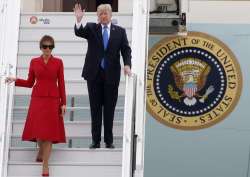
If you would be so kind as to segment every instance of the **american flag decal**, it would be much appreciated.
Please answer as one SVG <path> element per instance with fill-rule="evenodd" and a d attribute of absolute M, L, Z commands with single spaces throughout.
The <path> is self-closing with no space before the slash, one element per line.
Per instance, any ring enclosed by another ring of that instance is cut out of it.
<path fill-rule="evenodd" d="M 192 98 L 195 94 L 197 91 L 197 87 L 195 83 L 186 83 L 184 86 L 183 90 L 186 96 L 190 98 Z"/>

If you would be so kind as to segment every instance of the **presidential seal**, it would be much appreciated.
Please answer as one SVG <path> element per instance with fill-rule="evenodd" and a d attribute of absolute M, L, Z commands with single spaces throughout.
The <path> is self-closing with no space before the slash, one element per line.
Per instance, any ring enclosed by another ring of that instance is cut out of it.
<path fill-rule="evenodd" d="M 242 88 L 242 77 L 240 67 L 233 53 L 224 43 L 212 36 L 199 32 L 189 32 L 187 36 L 183 37 L 178 36 L 165 38 L 156 44 L 150 51 L 147 72 L 147 85 L 146 89 L 147 97 L 147 110 L 155 119 L 168 126 L 179 129 L 186 130 L 194 130 L 209 127 L 219 122 L 228 116 L 234 109 L 240 97 Z"/>

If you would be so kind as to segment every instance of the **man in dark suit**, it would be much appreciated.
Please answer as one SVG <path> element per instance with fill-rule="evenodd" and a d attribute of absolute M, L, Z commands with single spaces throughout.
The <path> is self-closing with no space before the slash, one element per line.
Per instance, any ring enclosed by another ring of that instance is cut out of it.
<path fill-rule="evenodd" d="M 91 128 L 92 134 L 92 143 L 89 148 L 100 148 L 102 119 L 102 115 L 103 113 L 104 131 L 104 141 L 106 144 L 106 148 L 114 148 L 113 141 L 113 126 L 114 112 L 118 95 L 118 87 L 119 85 L 121 68 L 120 63 L 120 53 L 122 54 L 124 65 L 124 73 L 127 75 L 131 75 L 131 49 L 129 46 L 127 36 L 124 28 L 112 24 L 111 22 L 112 10 L 109 4 L 100 4 L 97 9 L 98 23 L 87 23 L 84 27 L 81 22 L 84 15 L 84 9 L 82 10 L 80 4 L 76 4 L 74 10 L 76 18 L 75 35 L 86 39 L 88 43 L 88 48 L 82 73 L 82 77 L 87 81 L 88 90 L 90 103 L 92 124 Z"/>

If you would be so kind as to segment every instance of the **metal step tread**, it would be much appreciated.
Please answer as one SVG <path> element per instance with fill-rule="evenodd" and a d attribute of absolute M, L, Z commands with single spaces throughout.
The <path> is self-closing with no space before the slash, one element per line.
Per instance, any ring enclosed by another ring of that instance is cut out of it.
<path fill-rule="evenodd" d="M 72 12 L 21 12 L 21 16 L 39 15 L 46 16 L 73 16 L 74 18 L 74 13 Z M 112 16 L 132 16 L 133 14 L 134 13 L 122 12 L 112 12 Z M 92 16 L 96 17 L 96 12 L 85 12 L 84 16 Z"/>
<path fill-rule="evenodd" d="M 71 125 L 74 124 L 72 125 L 79 124 L 77 125 L 82 124 L 91 124 L 91 121 L 64 121 L 64 124 L 68 124 Z M 15 120 L 11 123 L 14 124 L 24 124 L 25 122 L 25 120 Z M 116 125 L 123 125 L 123 121 L 115 121 L 114 119 L 113 124 Z"/>
<path fill-rule="evenodd" d="M 85 106 L 87 107 L 68 107 L 65 109 L 70 110 L 86 110 L 87 108 L 87 110 L 91 108 L 89 107 Z M 16 106 L 12 109 L 16 110 L 20 110 L 27 109 L 30 107 L 26 106 Z M 125 108 L 123 107 L 116 107 L 116 110 L 122 110 Z"/>
<path fill-rule="evenodd" d="M 92 137 L 89 135 L 84 135 L 80 136 L 67 136 L 66 138 L 70 139 L 77 138 L 75 139 L 84 138 Z M 23 136 L 19 135 L 13 135 L 10 137 L 15 138 L 20 138 Z M 121 135 L 113 135 L 114 138 L 123 138 L 123 136 Z M 104 138 L 103 134 L 101 137 L 102 138 Z"/>
<path fill-rule="evenodd" d="M 63 56 L 72 56 L 72 57 L 76 56 L 85 58 L 86 54 L 87 53 L 80 53 L 82 54 L 78 53 L 64 53 L 54 52 L 54 54 L 53 52 L 54 56 L 61 57 L 63 58 Z M 18 53 L 17 57 L 18 55 L 18 57 L 21 56 L 35 56 L 33 57 L 39 56 L 42 54 L 38 52 L 36 53 L 30 53 L 26 52 L 28 53 Z"/>
<path fill-rule="evenodd" d="M 72 26 L 58 27 L 54 26 L 50 27 L 46 26 L 20 26 L 19 30 L 20 28 L 20 30 L 31 29 L 35 29 L 33 30 L 40 29 L 49 29 L 54 30 L 52 29 L 57 30 L 63 30 L 68 29 L 72 30 L 72 33 L 74 33 L 73 28 L 74 30 L 74 23 Z M 131 29 L 134 27 L 130 26 L 125 26 L 127 27 L 123 27 L 127 30 L 127 29 Z"/>
<path fill-rule="evenodd" d="M 91 136 L 91 121 L 70 121 L 66 120 L 68 121 L 64 121 L 65 132 L 67 137 L 76 136 L 80 138 L 84 136 Z M 13 136 L 22 134 L 25 122 L 25 120 L 23 119 L 21 120 L 14 120 L 12 124 L 12 134 Z M 123 122 L 121 121 L 114 121 L 113 124 L 113 134 L 116 135 L 122 136 L 123 134 Z"/>
<path fill-rule="evenodd" d="M 50 162 L 49 165 L 52 166 L 122 166 L 122 162 L 118 163 L 112 163 L 108 162 L 106 163 L 94 162 L 88 163 L 90 162 L 77 162 L 71 161 L 73 162 Z M 8 164 L 11 165 L 20 165 L 25 166 L 30 165 L 41 166 L 41 163 L 35 162 L 18 161 L 9 161 Z"/>
<path fill-rule="evenodd" d="M 122 148 L 117 148 L 113 149 L 103 148 L 92 149 L 86 148 L 53 148 L 52 152 L 55 151 L 67 151 L 65 152 L 74 151 L 89 152 L 122 152 Z M 12 151 L 36 151 L 39 149 L 37 148 L 27 148 L 13 147 L 8 148 Z"/>
<path fill-rule="evenodd" d="M 30 176 L 24 175 L 26 176 L 17 176 L 20 177 L 41 177 L 41 175 L 35 175 L 37 176 L 32 175 L 34 176 Z M 73 174 L 73 175 L 70 176 L 71 177 L 83 177 L 83 175 L 81 175 L 77 176 Z M 70 177 L 68 176 L 61 176 L 57 175 L 53 175 L 53 177 Z M 9 177 L 18 177 L 16 176 L 6 176 Z"/>
<path fill-rule="evenodd" d="M 83 39 L 79 39 L 77 40 L 74 39 L 70 40 L 58 40 L 55 42 L 60 43 L 78 43 L 82 45 L 86 45 L 87 43 L 87 41 Z M 26 40 L 22 39 L 19 39 L 18 41 L 19 43 L 22 42 L 37 43 L 39 43 L 39 39 L 35 40 L 31 40 L 27 39 L 28 40 L 24 39 Z M 133 41 L 128 39 L 128 41 L 131 45 L 132 42 Z"/>
<path fill-rule="evenodd" d="M 70 162 L 79 163 L 91 163 L 89 164 L 98 163 L 100 164 L 105 163 L 121 163 L 122 161 L 122 148 L 115 149 L 99 148 L 101 149 L 78 148 L 80 149 L 75 148 L 69 149 L 71 148 L 53 148 L 50 159 L 50 163 L 54 163 L 61 162 L 66 163 Z M 36 163 L 35 160 L 37 155 L 38 149 L 39 148 L 34 147 L 32 148 L 11 148 L 9 154 L 9 161 L 17 162 L 21 162 Z"/>
<path fill-rule="evenodd" d="M 87 84 L 87 81 L 83 79 L 65 79 L 65 82 L 68 83 L 82 83 Z M 121 84 L 125 83 L 125 79 L 122 79 L 124 77 L 121 77 L 122 80 L 120 81 L 120 85 Z M 18 69 L 20 68 L 18 67 L 17 67 Z"/>

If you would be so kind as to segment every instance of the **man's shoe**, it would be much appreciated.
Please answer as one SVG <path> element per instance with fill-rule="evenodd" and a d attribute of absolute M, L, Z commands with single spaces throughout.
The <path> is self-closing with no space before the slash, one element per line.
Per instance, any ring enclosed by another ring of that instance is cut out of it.
<path fill-rule="evenodd" d="M 116 147 L 112 144 L 106 144 L 105 148 L 106 147 L 107 148 L 114 149 Z"/>
<path fill-rule="evenodd" d="M 90 144 L 89 148 L 92 149 L 100 148 L 100 143 L 94 143 Z"/>

